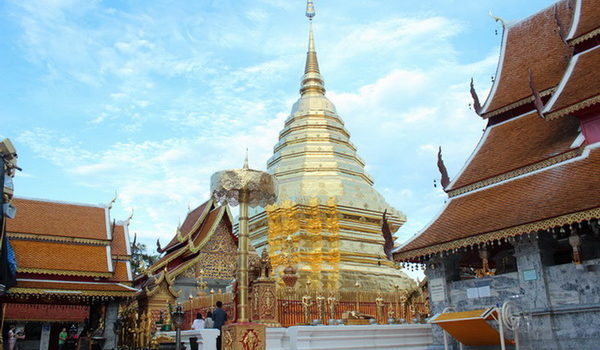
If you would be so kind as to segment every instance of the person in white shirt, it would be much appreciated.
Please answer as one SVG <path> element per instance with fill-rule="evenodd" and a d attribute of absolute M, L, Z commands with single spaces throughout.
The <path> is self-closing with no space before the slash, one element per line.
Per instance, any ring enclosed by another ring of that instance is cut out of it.
<path fill-rule="evenodd" d="M 214 328 L 214 322 L 212 318 L 212 312 L 210 311 L 208 311 L 206 317 L 204 321 L 205 321 L 205 328 Z"/>
<path fill-rule="evenodd" d="M 201 313 L 197 313 L 196 315 L 196 319 L 194 320 L 192 324 L 191 329 L 195 330 L 204 329 L 205 327 L 205 322 L 203 318 Z"/>

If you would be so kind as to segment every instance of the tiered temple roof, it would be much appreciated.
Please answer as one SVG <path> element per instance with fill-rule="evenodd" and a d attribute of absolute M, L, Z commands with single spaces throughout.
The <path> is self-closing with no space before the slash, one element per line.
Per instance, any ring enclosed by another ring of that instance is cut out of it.
<path fill-rule="evenodd" d="M 25 299 L 33 295 L 45 295 L 57 297 L 100 298 L 133 296 L 137 291 L 132 285 L 132 275 L 130 263 L 131 254 L 127 221 L 123 222 L 110 221 L 108 207 L 33 199 L 15 198 L 13 202 L 18 211 L 16 218 L 7 221 L 6 231 L 14 249 L 17 261 L 17 285 L 10 290 L 9 296 Z"/>
<path fill-rule="evenodd" d="M 593 0 L 568 1 L 564 0 L 532 16 L 505 28 L 497 78 L 480 115 L 489 121 L 478 146 L 457 177 L 445 189 L 450 197 L 439 216 L 395 252 L 395 259 L 399 261 L 418 261 L 433 254 L 496 241 L 519 235 L 600 218 L 600 175 L 600 85 L 599 81 L 600 53 L 599 45 L 600 9 Z"/>
<path fill-rule="evenodd" d="M 504 113 L 511 112 L 507 115 L 525 112 L 521 107 L 532 103 L 533 98 L 529 83 L 530 70 L 537 86 L 543 96 L 550 94 L 557 86 L 569 62 L 571 48 L 562 41 L 560 30 L 571 25 L 572 11 L 569 1 L 564 0 L 548 8 L 515 24 L 505 26 L 499 64 L 494 84 L 481 113 L 483 117 L 488 118 Z M 529 110 L 531 106 L 524 107 Z"/>
<path fill-rule="evenodd" d="M 136 285 L 141 286 L 145 295 L 151 295 L 157 291 L 160 284 L 164 281 L 170 286 L 172 296 L 177 297 L 179 293 L 172 288 L 175 278 L 182 274 L 192 273 L 190 277 L 196 277 L 231 280 L 235 277 L 237 242 L 237 238 L 233 233 L 233 220 L 229 208 L 225 206 L 217 206 L 211 199 L 189 212 L 173 238 L 161 251 L 165 254 L 158 261 L 147 269 L 146 273 L 136 278 Z"/>

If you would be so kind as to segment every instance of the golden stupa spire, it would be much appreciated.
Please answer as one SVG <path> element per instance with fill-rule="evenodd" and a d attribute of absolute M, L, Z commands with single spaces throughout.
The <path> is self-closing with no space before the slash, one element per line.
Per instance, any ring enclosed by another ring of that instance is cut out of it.
<path fill-rule="evenodd" d="M 316 14 L 314 7 L 313 0 L 307 0 L 306 15 L 309 20 L 309 42 L 306 62 L 304 75 L 303 77 L 300 91 L 301 95 L 311 92 L 323 95 L 325 92 L 324 83 L 320 73 L 314 41 L 314 37 L 312 25 L 312 21 Z"/>

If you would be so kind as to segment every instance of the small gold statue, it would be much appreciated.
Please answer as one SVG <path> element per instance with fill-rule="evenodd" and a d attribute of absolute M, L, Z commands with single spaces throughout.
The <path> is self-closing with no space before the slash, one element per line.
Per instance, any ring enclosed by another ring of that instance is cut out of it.
<path fill-rule="evenodd" d="M 324 324 L 326 315 L 325 308 L 325 300 L 326 298 L 320 295 L 316 297 L 318 319 Z"/>
<path fill-rule="evenodd" d="M 309 325 L 311 321 L 310 308 L 313 304 L 311 295 L 304 295 L 302 298 L 302 303 L 304 310 L 304 315 L 305 323 Z"/>
<path fill-rule="evenodd" d="M 329 297 L 328 296 L 327 300 L 329 308 L 330 318 L 330 320 L 332 320 L 336 319 L 336 299 L 333 295 Z"/>
<path fill-rule="evenodd" d="M 379 320 L 383 319 L 384 315 L 384 300 L 381 296 L 381 294 L 380 293 L 376 299 L 375 298 L 376 308 L 377 306 L 376 310 L 377 320 Z"/>

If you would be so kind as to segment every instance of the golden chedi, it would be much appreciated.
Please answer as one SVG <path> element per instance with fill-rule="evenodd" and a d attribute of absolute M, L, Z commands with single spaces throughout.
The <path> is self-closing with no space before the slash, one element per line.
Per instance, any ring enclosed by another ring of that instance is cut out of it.
<path fill-rule="evenodd" d="M 334 291 L 354 291 L 355 281 L 360 281 L 365 290 L 393 291 L 396 284 L 406 288 L 414 283 L 387 258 L 383 248 L 384 242 L 382 231 L 383 212 L 387 210 L 387 220 L 393 233 L 407 220 L 403 214 L 390 206 L 373 187 L 373 179 L 366 172 L 364 163 L 357 153 L 356 147 L 350 142 L 350 135 L 332 103 L 325 95 L 324 82 L 319 69 L 312 27 L 313 8 L 310 0 L 307 12 L 309 19 L 309 42 L 305 70 L 301 83 L 300 98 L 293 106 L 267 165 L 268 172 L 276 176 L 279 186 L 277 203 L 255 213 L 250 219 L 250 239 L 257 249 L 267 248 L 274 270 L 274 275 L 280 279 L 280 287 L 285 286 L 282 279 L 283 271 L 288 265 L 297 268 L 299 277 L 296 287 L 305 286 L 310 279 L 313 288 Z"/>

